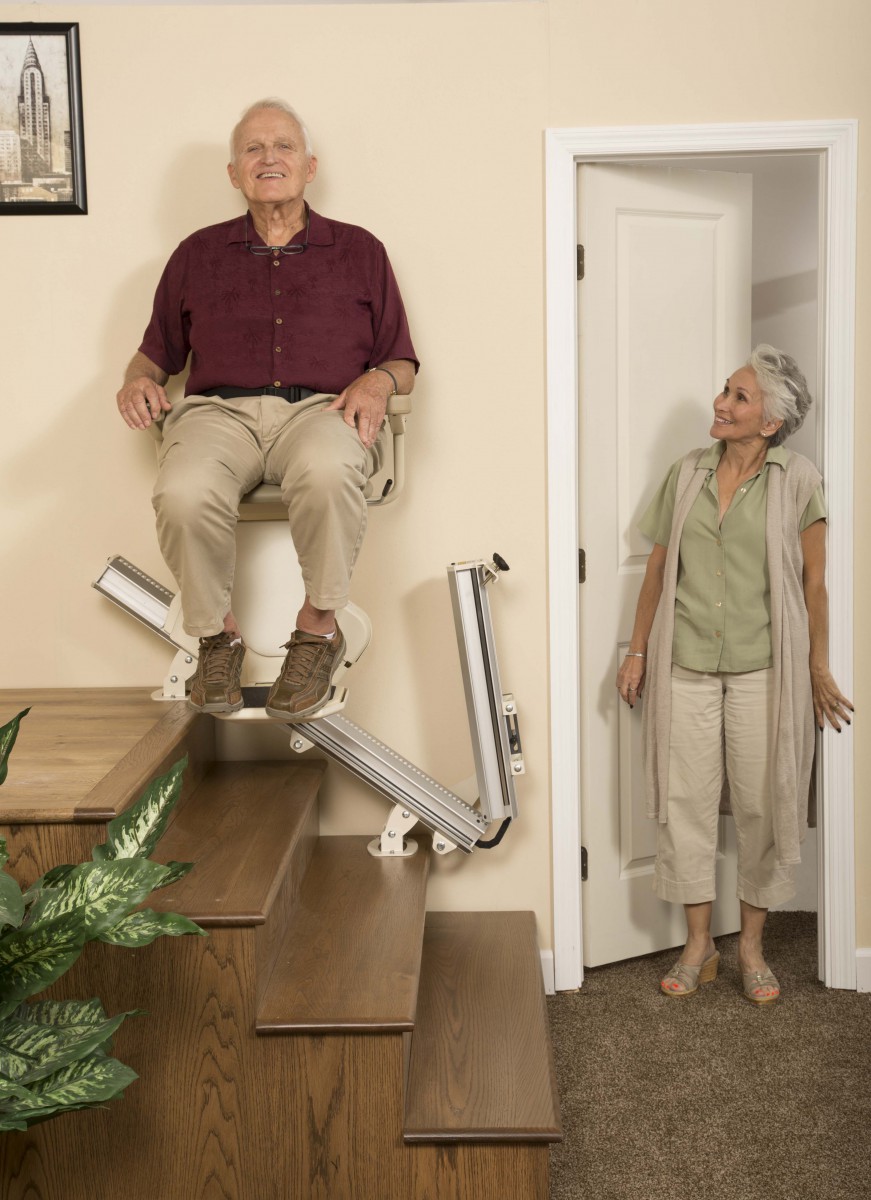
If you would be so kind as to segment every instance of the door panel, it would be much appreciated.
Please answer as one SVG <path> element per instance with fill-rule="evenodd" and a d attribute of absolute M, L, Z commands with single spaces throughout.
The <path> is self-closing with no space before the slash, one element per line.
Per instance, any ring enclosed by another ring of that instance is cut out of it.
<path fill-rule="evenodd" d="M 658 900 L 651 892 L 656 824 L 647 819 L 640 751 L 641 706 L 630 710 L 618 700 L 613 680 L 627 646 L 650 546 L 636 524 L 671 463 L 692 447 L 710 444 L 711 403 L 727 375 L 745 360 L 750 348 L 752 177 L 744 175 L 650 167 L 584 166 L 579 168 L 580 239 L 585 247 L 586 277 L 579 285 L 580 423 L 580 530 L 587 557 L 587 581 L 581 589 L 581 750 L 583 835 L 589 862 L 584 905 L 584 960 L 590 967 L 683 943 L 685 925 L 681 908 Z M 731 931 L 738 926 L 732 823 L 721 822 L 715 933 Z"/>

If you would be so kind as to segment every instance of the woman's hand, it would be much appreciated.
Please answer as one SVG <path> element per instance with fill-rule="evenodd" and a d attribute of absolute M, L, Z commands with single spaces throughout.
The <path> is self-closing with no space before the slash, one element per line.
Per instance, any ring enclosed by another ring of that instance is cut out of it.
<path fill-rule="evenodd" d="M 617 675 L 616 685 L 622 699 L 628 704 L 630 708 L 634 708 L 636 701 L 643 692 L 646 672 L 646 656 L 628 653 L 624 658 Z"/>
<path fill-rule="evenodd" d="M 839 690 L 827 666 L 811 667 L 811 680 L 814 710 L 817 727 L 822 730 L 825 726 L 825 719 L 836 731 L 841 732 L 841 721 L 851 725 L 851 715 L 854 710 L 853 705 Z"/>

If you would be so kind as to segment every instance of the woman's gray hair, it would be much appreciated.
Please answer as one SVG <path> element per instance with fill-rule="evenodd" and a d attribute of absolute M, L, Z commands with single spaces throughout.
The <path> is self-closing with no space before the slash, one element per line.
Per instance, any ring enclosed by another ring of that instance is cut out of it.
<path fill-rule="evenodd" d="M 240 128 L 247 118 L 257 111 L 267 109 L 277 110 L 284 113 L 295 121 L 302 131 L 306 157 L 311 158 L 313 154 L 312 142 L 307 126 L 295 109 L 281 98 L 273 97 L 268 97 L 253 103 L 244 110 L 230 135 L 230 161 L 235 164 L 236 158 L 236 140 Z"/>
<path fill-rule="evenodd" d="M 805 377 L 792 357 L 768 344 L 760 344 L 754 348 L 745 365 L 754 370 L 763 398 L 763 413 L 766 421 L 782 420 L 783 424 L 768 439 L 769 445 L 778 446 L 800 428 L 813 401 Z"/>

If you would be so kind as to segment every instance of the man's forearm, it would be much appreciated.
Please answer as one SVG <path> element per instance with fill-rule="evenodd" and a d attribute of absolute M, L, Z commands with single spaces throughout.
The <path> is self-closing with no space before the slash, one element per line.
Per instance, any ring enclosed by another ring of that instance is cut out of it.
<path fill-rule="evenodd" d="M 167 382 L 169 377 L 166 372 L 141 352 L 137 351 L 129 363 L 124 376 L 124 385 L 128 384 L 139 378 L 146 378 L 162 387 Z"/>

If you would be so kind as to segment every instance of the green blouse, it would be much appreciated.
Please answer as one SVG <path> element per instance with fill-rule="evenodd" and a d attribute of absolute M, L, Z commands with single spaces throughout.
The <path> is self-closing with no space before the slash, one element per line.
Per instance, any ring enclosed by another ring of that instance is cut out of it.
<path fill-rule="evenodd" d="M 698 462 L 707 469 L 706 480 L 687 517 L 681 539 L 675 607 L 673 662 L 687 669 L 708 672 L 747 672 L 772 666 L 769 581 L 765 539 L 765 526 L 769 468 L 785 466 L 786 454 L 780 447 L 770 448 L 760 471 L 740 486 L 720 524 L 716 470 L 725 446 L 717 441 Z M 673 517 L 678 476 L 682 459 L 674 464 L 638 524 L 641 532 L 658 544 L 668 547 Z M 801 516 L 800 531 L 827 515 L 822 487 L 818 487 Z"/>

